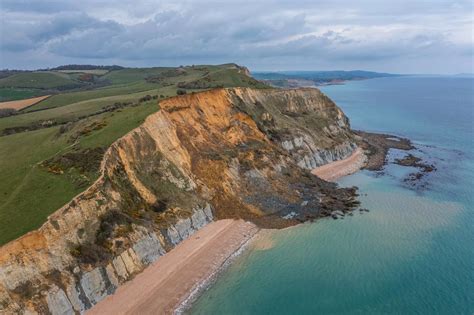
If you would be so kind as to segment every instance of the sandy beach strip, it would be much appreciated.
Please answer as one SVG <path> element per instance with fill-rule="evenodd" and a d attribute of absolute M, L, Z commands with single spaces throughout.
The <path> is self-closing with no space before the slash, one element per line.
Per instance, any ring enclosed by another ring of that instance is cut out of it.
<path fill-rule="evenodd" d="M 207 281 L 212 278 L 233 255 L 254 236 L 258 229 L 254 224 L 240 220 L 233 220 L 227 219 L 212 222 L 179 244 L 173 249 L 130 281 L 120 286 L 114 294 L 107 297 L 89 310 L 86 314 L 172 314 L 194 292 Z"/>
<path fill-rule="evenodd" d="M 327 181 L 335 181 L 341 177 L 355 173 L 363 167 L 367 160 L 367 158 L 363 152 L 361 148 L 357 148 L 352 154 L 352 155 L 345 159 L 329 163 L 320 167 L 318 167 L 312 170 L 312 174 L 313 174 Z"/>

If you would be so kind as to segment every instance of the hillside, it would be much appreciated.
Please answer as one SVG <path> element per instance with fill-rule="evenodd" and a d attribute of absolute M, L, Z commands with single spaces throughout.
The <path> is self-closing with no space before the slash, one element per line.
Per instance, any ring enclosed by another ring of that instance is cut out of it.
<path fill-rule="evenodd" d="M 369 79 L 385 77 L 399 76 L 395 74 L 356 70 L 351 71 L 290 71 L 268 72 L 256 72 L 251 74 L 257 79 L 277 87 L 299 87 L 332 84 L 337 84 L 344 81 Z"/>
<path fill-rule="evenodd" d="M 18 112 L 14 116 L 0 118 L 0 176 L 9 180 L 0 182 L 0 244 L 3 244 L 41 226 L 46 220 L 47 216 L 84 190 L 98 178 L 100 162 L 106 150 L 113 142 L 141 124 L 147 116 L 159 110 L 159 102 L 177 94 L 178 90 L 190 93 L 204 89 L 187 89 L 178 88 L 178 84 L 190 83 L 210 75 L 219 79 L 218 84 L 228 87 L 237 86 L 268 87 L 246 75 L 242 68 L 234 64 L 227 64 L 218 66 L 193 66 L 177 68 L 137 68 L 113 69 L 97 79 L 109 83 L 98 88 L 92 86 L 90 90 L 57 91 L 49 98 Z M 5 86 L 14 84 L 4 82 L 15 82 L 16 86 L 8 90 L 16 89 L 20 86 L 32 89 L 50 89 L 54 83 L 38 78 L 51 77 L 76 76 L 80 74 L 54 74 L 42 72 L 22 72 L 13 74 L 1 80 Z"/>
<path fill-rule="evenodd" d="M 238 218 L 249 220 L 262 227 L 280 228 L 327 216 L 336 210 L 348 212 L 358 205 L 353 188 L 342 189 L 311 174 L 309 169 L 350 155 L 356 147 L 357 138 L 351 130 L 347 118 L 333 102 L 316 89 L 289 90 L 233 88 L 214 90 L 174 97 L 160 102 L 160 110 L 148 116 L 142 124 L 113 143 L 106 151 L 100 164 L 90 161 L 100 175 L 93 185 L 50 216 L 42 227 L 0 248 L 0 308 L 8 312 L 26 311 L 57 314 L 83 312 L 115 291 L 118 286 L 135 275 L 213 219 Z M 66 182 L 68 161 L 77 161 L 70 154 L 56 155 L 42 163 Z M 55 128 L 45 128 L 31 133 L 37 135 L 49 132 L 54 134 Z M 22 136 L 29 133 L 21 133 L 3 138 Z M 39 167 L 35 171 L 48 174 Z"/>

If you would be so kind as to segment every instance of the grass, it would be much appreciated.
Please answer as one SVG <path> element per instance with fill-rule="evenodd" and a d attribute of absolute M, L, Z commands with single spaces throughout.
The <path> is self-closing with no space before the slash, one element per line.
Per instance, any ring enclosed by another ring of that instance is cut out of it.
<path fill-rule="evenodd" d="M 60 156 L 81 156 L 81 152 L 92 152 L 87 150 L 105 149 L 122 136 L 142 123 L 147 116 L 159 109 L 158 100 L 176 95 L 178 83 L 194 81 L 211 74 L 213 82 L 223 86 L 243 86 L 266 87 L 238 72 L 234 65 L 186 67 L 184 69 L 166 68 L 123 69 L 111 71 L 100 77 L 108 86 L 90 90 L 60 93 L 26 109 L 24 113 L 0 119 L 0 133 L 6 128 L 14 128 L 37 125 L 45 121 L 52 121 L 58 123 L 70 123 L 30 131 L 26 131 L 0 137 L 0 176 L 3 180 L 0 184 L 0 245 L 5 243 L 41 226 L 49 215 L 86 188 L 100 175 L 96 172 L 83 173 L 75 167 L 55 173 L 54 163 Z M 0 80 L 0 86 L 17 86 L 13 89 L 9 88 L 0 89 L 0 93 L 23 93 L 41 91 L 33 88 L 45 89 L 57 87 L 70 82 L 76 73 L 71 74 L 55 72 L 30 72 L 17 74 Z M 129 102 L 133 104 L 117 110 L 97 113 L 107 106 L 117 103 Z M 147 95 L 158 97 L 141 103 L 140 98 Z M 28 90 L 19 89 L 20 86 L 28 86 Z M 154 81 L 148 78 L 159 78 Z M 188 89 L 188 93 L 194 90 Z"/>
<path fill-rule="evenodd" d="M 103 75 L 109 72 L 109 70 L 101 69 L 93 69 L 89 70 L 55 70 L 56 72 L 63 73 L 85 73 L 97 75 Z"/>
<path fill-rule="evenodd" d="M 66 203 L 86 187 L 76 185 L 79 174 L 73 172 L 58 174 L 51 173 L 41 166 L 42 162 L 56 156 L 75 150 L 86 148 L 108 147 L 116 140 L 132 129 L 140 125 L 148 115 L 158 110 L 158 106 L 151 102 L 147 102 L 135 107 L 126 108 L 120 112 L 106 113 L 81 121 L 69 131 L 60 135 L 59 131 L 60 127 L 55 127 L 15 134 L 7 137 L 0 137 L 0 177 L 7 180 L 0 181 L 0 194 L 1 198 L 0 209 L 0 244 L 3 244 L 41 226 L 45 221 L 48 215 Z M 79 138 L 76 144 L 70 143 L 71 136 L 86 125 L 89 125 L 96 121 L 106 121 L 106 126 L 83 137 Z M 92 182 L 97 178 L 98 174 L 93 174 L 89 181 Z"/>
<path fill-rule="evenodd" d="M 27 111 L 35 111 L 41 109 L 53 108 L 77 103 L 83 101 L 102 98 L 104 97 L 121 95 L 152 90 L 152 89 L 160 87 L 156 85 L 143 82 L 137 82 L 127 85 L 117 85 L 93 90 L 74 92 L 59 94 L 55 95 L 40 103 L 27 109 Z"/>
<path fill-rule="evenodd" d="M 4 243 L 38 227 L 51 212 L 44 209 L 57 208 L 68 201 L 70 197 L 79 192 L 66 178 L 61 178 L 46 172 L 39 168 L 37 163 L 55 154 L 67 146 L 65 139 L 54 139 L 58 128 L 50 128 L 32 132 L 13 135 L 9 137 L 0 137 L 0 177 L 5 180 L 0 181 L 0 194 L 2 201 L 0 205 L 0 243 Z"/>
<path fill-rule="evenodd" d="M 0 119 L 0 132 L 7 128 L 31 126 L 38 122 L 47 121 L 53 121 L 57 123 L 63 123 L 75 120 L 95 113 L 107 106 L 112 105 L 117 102 L 136 102 L 142 97 L 146 95 L 163 95 L 167 97 L 176 95 L 176 90 L 172 86 L 158 89 L 123 95 L 118 95 L 92 99 L 46 110 L 35 112 L 28 112 L 24 114 L 12 116 L 2 119 Z"/>
<path fill-rule="evenodd" d="M 19 100 L 26 99 L 41 95 L 43 91 L 36 89 L 28 89 L 8 88 L 0 88 L 0 102 Z"/>
<path fill-rule="evenodd" d="M 9 76 L 0 80 L 0 88 L 24 88 L 47 89 L 62 88 L 72 86 L 76 86 L 80 85 L 80 83 L 72 79 L 66 74 L 55 72 L 23 72 L 25 73 L 20 73 Z"/>

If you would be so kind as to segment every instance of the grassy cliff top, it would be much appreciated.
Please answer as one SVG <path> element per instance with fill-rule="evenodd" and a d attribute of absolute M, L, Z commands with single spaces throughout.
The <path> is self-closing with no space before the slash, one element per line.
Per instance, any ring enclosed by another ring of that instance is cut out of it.
<path fill-rule="evenodd" d="M 60 70 L 14 73 L 0 79 L 0 100 L 7 100 L 13 95 L 15 99 L 29 98 L 37 95 L 54 94 L 47 99 L 8 117 L 0 117 L 0 177 L 4 179 L 0 184 L 0 245 L 39 227 L 49 215 L 87 187 L 98 177 L 98 168 L 104 152 L 110 144 L 141 124 L 147 116 L 159 109 L 159 101 L 183 93 L 189 93 L 217 87 L 236 87 L 269 88 L 247 75 L 245 69 L 233 64 L 216 66 L 201 65 L 173 68 L 167 67 L 111 69 Z"/>

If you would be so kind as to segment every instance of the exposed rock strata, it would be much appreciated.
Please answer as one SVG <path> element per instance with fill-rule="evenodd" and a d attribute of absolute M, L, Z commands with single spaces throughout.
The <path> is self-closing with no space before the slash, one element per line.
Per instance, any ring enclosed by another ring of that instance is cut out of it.
<path fill-rule="evenodd" d="M 308 169 L 349 155 L 355 147 L 355 138 L 349 127 L 348 120 L 332 101 L 315 89 L 288 90 L 220 89 L 169 99 L 160 103 L 162 110 L 148 117 L 144 124 L 117 141 L 107 151 L 101 166 L 101 176 L 90 188 L 53 214 L 41 228 L 0 248 L 0 310 L 12 313 L 70 314 L 84 311 L 101 300 L 134 275 L 215 218 L 244 218 L 265 227 L 284 227 L 307 220 L 330 215 L 333 210 L 348 211 L 357 205 L 354 189 L 341 189 L 310 174 Z"/>

